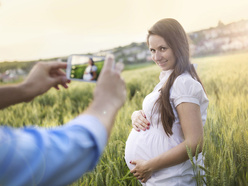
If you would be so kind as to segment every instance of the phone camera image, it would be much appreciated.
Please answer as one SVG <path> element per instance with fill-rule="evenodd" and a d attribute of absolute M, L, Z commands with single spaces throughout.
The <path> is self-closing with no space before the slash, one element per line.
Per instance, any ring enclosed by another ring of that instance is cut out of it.
<path fill-rule="evenodd" d="M 67 60 L 67 65 L 66 74 L 68 79 L 80 81 L 91 82 L 96 82 L 102 69 L 105 58 L 106 57 L 94 56 L 87 55 L 83 55 L 73 54 L 75 55 L 70 55 Z"/>

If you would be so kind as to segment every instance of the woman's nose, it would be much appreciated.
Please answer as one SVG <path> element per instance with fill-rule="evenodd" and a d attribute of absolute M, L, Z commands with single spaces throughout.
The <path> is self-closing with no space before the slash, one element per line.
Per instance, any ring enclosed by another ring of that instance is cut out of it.
<path fill-rule="evenodd" d="M 154 59 L 157 61 L 159 61 L 161 59 L 161 55 L 160 52 L 156 52 L 154 55 Z"/>

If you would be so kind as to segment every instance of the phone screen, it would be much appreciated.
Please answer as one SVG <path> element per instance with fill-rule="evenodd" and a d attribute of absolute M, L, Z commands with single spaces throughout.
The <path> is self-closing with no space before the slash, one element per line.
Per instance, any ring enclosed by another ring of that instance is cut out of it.
<path fill-rule="evenodd" d="M 75 54 L 69 56 L 67 62 L 67 67 L 66 74 L 68 79 L 80 81 L 91 82 L 96 82 L 102 69 L 105 58 L 106 57 L 95 56 L 85 55 L 81 55 Z"/>

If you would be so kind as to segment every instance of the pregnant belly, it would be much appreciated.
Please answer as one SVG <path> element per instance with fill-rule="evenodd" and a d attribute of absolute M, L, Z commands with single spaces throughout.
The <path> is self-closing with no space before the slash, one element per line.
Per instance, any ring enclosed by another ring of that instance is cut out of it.
<path fill-rule="evenodd" d="M 155 130 L 151 128 L 150 130 L 137 132 L 133 128 L 126 142 L 125 155 L 125 160 L 129 169 L 135 168 L 134 167 L 134 165 L 130 164 L 130 161 L 139 159 L 148 160 L 157 156 L 167 151 L 177 145 L 173 139 L 167 137 L 164 131 L 159 130 Z"/>
<path fill-rule="evenodd" d="M 151 159 L 165 152 L 178 145 L 181 142 L 171 136 L 169 139 L 163 131 L 152 128 L 150 130 L 137 132 L 133 128 L 126 142 L 125 155 L 125 159 L 126 163 L 130 170 L 136 166 L 129 163 L 131 161 L 140 159 L 147 160 Z M 147 181 L 146 185 L 157 185 L 161 186 L 166 184 L 167 185 L 173 185 L 170 181 L 173 181 L 174 185 L 180 185 L 183 183 L 186 183 L 183 185 L 196 185 L 194 179 L 193 180 L 194 173 L 190 159 L 184 162 L 171 167 L 165 168 L 160 170 L 153 173 L 151 178 Z M 193 161 L 199 165 L 204 166 L 201 154 L 199 154 L 197 163 L 195 160 Z M 190 182 L 186 182 L 186 178 L 188 178 Z M 179 181 L 177 182 L 174 181 L 179 179 Z M 200 174 L 203 174 L 202 170 Z"/>

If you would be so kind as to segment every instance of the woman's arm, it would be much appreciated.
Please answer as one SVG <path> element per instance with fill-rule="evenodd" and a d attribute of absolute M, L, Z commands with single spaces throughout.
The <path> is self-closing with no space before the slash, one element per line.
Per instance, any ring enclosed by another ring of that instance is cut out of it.
<path fill-rule="evenodd" d="M 181 163 L 189 159 L 187 152 L 186 146 L 191 150 L 193 157 L 195 154 L 198 143 L 200 146 L 200 151 L 201 153 L 203 142 L 203 128 L 200 109 L 199 105 L 192 103 L 180 103 L 176 108 L 182 128 L 185 140 L 180 144 L 166 152 L 154 158 L 147 161 L 141 160 L 132 161 L 131 163 L 136 165 L 134 169 L 130 171 L 139 179 L 143 182 L 147 181 L 154 171 L 158 171 L 158 170 L 176 165 Z"/>
<path fill-rule="evenodd" d="M 96 71 L 91 72 L 93 73 L 93 76 L 91 80 L 96 80 L 97 75 Z"/>

